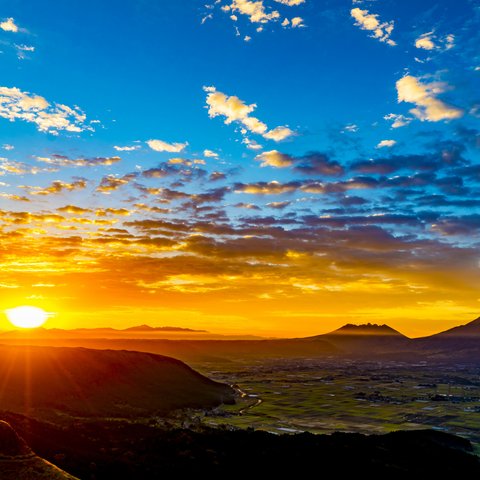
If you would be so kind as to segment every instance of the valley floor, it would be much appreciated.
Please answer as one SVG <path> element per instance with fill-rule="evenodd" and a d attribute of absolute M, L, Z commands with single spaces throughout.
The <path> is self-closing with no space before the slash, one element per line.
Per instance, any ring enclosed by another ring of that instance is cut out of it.
<path fill-rule="evenodd" d="M 413 430 L 421 428 L 429 428 L 458 435 L 470 440 L 480 454 L 480 367 L 461 365 L 429 365 L 425 363 L 411 364 L 396 362 L 369 362 L 308 359 L 290 360 L 248 360 L 219 364 L 197 363 L 195 367 L 210 377 L 222 382 L 236 384 L 241 395 L 235 405 L 223 405 L 199 420 L 209 426 L 228 425 L 244 428 L 251 427 L 275 433 L 294 433 L 306 431 L 314 433 L 331 433 L 335 431 L 366 433 L 385 433 L 398 430 Z"/>

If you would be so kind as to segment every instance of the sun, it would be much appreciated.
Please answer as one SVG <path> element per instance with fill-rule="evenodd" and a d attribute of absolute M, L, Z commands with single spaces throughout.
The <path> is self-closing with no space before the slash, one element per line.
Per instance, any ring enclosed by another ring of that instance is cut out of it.
<path fill-rule="evenodd" d="M 38 307 L 30 306 L 20 306 L 18 307 L 12 308 L 5 311 L 5 313 L 10 323 L 17 327 L 24 328 L 35 328 L 40 326 L 45 323 L 49 316 L 47 312 L 42 309 Z"/>

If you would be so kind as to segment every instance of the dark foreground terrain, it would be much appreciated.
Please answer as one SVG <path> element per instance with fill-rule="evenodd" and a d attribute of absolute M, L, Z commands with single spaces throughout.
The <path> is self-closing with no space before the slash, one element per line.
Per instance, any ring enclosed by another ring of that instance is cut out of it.
<path fill-rule="evenodd" d="M 262 431 L 200 428 L 195 430 L 136 424 L 123 421 L 99 422 L 81 422 L 62 428 L 3 411 L 0 417 L 8 421 L 29 444 L 36 453 L 74 475 L 84 480 L 185 478 L 189 475 L 202 478 L 285 478 L 314 477 L 332 478 L 347 475 L 375 478 L 386 475 L 390 478 L 403 478 L 407 475 L 413 478 L 453 477 L 458 478 L 474 478 L 480 476 L 480 464 L 478 458 L 471 454 L 472 448 L 468 441 L 445 433 L 426 430 L 367 436 L 359 434 L 336 433 L 332 435 L 315 435 L 308 433 L 293 435 L 275 435 Z"/>

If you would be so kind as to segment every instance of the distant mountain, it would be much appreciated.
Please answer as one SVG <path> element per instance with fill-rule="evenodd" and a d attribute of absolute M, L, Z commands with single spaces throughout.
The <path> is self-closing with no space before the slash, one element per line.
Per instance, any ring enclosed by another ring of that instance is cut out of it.
<path fill-rule="evenodd" d="M 480 316 L 478 318 L 464 325 L 458 326 L 434 335 L 427 337 L 431 339 L 451 337 L 476 338 L 480 338 Z"/>
<path fill-rule="evenodd" d="M 187 328 L 167 326 L 157 327 L 152 327 L 148 325 L 144 324 L 143 325 L 135 326 L 119 330 L 125 332 L 192 332 L 207 333 L 207 330 L 198 330 Z"/>
<path fill-rule="evenodd" d="M 7 422 L 0 420 L 0 478 L 3 480 L 78 480 L 77 478 L 61 470 L 54 465 L 34 454 L 24 441 Z"/>
<path fill-rule="evenodd" d="M 420 351 L 431 360 L 441 362 L 450 363 L 454 362 L 459 363 L 476 363 L 480 362 L 480 317 L 464 325 L 458 326 L 437 334 L 426 337 L 414 339 L 412 342 L 416 351 Z"/>
<path fill-rule="evenodd" d="M 381 325 L 368 323 L 359 325 L 347 324 L 332 332 L 325 334 L 307 338 L 306 340 L 323 340 L 333 345 L 345 353 L 359 355 L 371 355 L 382 354 L 388 352 L 397 352 L 408 348 L 411 339 L 385 324 Z"/>
<path fill-rule="evenodd" d="M 154 354 L 117 350 L 94 350 L 82 348 L 65 348 L 22 346 L 0 346 L 0 382 L 2 386 L 1 409 L 22 413 L 29 412 L 34 417 L 36 412 L 49 412 L 53 415 L 56 411 L 79 416 L 148 416 L 185 407 L 206 408 L 233 401 L 233 391 L 229 386 L 215 382 L 198 373 L 179 360 Z"/>
<path fill-rule="evenodd" d="M 392 336 L 397 337 L 408 338 L 391 327 L 385 324 L 380 325 L 376 324 L 367 323 L 358 325 L 352 324 L 347 324 L 334 331 L 327 334 L 332 336 L 337 335 L 357 335 L 380 336 Z"/>

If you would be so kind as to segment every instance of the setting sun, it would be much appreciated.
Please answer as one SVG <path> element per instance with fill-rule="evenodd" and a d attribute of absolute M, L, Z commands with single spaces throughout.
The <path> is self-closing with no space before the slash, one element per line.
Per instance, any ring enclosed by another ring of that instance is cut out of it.
<path fill-rule="evenodd" d="M 35 328 L 40 326 L 45 323 L 48 317 L 48 313 L 42 309 L 38 307 L 28 306 L 20 306 L 18 307 L 12 308 L 5 311 L 7 317 L 11 324 L 17 327 L 24 328 Z"/>

